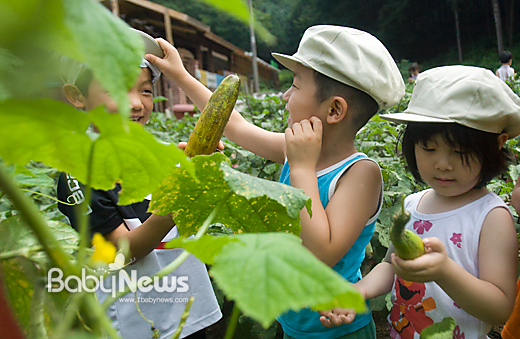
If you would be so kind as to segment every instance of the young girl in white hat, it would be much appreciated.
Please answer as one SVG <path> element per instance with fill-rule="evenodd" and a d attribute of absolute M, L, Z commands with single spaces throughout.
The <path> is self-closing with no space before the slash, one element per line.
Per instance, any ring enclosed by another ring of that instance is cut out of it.
<path fill-rule="evenodd" d="M 425 254 L 414 260 L 405 260 L 395 255 L 393 244 L 389 248 L 385 261 L 377 266 L 356 285 L 368 299 L 391 292 L 393 307 L 388 318 L 393 338 L 419 338 L 422 329 L 449 316 L 455 320 L 454 338 L 485 338 L 493 324 L 503 324 L 511 313 L 515 299 L 518 244 L 513 218 L 508 208 L 501 198 L 487 189 L 485 184 L 508 168 L 508 154 L 503 146 L 507 140 L 520 134 L 520 99 L 498 78 L 489 70 L 466 66 L 447 66 L 429 70 L 419 75 L 409 106 L 405 112 L 380 116 L 390 121 L 407 124 L 402 141 L 402 149 L 410 170 L 416 179 L 429 185 L 429 189 L 409 195 L 405 201 L 405 207 L 412 217 L 405 227 L 423 238 Z M 322 313 L 322 322 L 326 327 L 351 322 L 355 315 L 351 311 L 337 309 Z"/>

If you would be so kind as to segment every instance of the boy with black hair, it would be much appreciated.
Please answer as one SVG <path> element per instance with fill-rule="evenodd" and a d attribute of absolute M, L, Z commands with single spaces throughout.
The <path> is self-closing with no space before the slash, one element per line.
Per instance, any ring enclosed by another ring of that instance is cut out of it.
<path fill-rule="evenodd" d="M 364 256 L 365 248 L 372 236 L 382 203 L 382 179 L 380 169 L 376 162 L 356 150 L 354 142 L 357 131 L 381 108 L 387 108 L 398 102 L 404 94 L 404 82 L 395 62 L 381 42 L 368 33 L 347 27 L 321 25 L 308 28 L 302 38 L 297 52 L 291 56 L 272 53 L 278 61 L 294 72 L 294 83 L 285 93 L 286 108 L 289 112 L 289 128 L 283 133 L 269 132 L 247 122 L 238 112 L 234 111 L 224 132 L 225 136 L 245 148 L 265 158 L 284 164 L 279 182 L 303 189 L 312 199 L 312 219 L 305 209 L 301 213 L 301 237 L 304 245 L 320 259 L 353 284 L 361 278 L 360 266 Z M 290 311 L 278 317 L 287 338 L 375 338 L 375 328 L 369 312 L 352 323 L 340 327 L 326 328 L 321 325 L 319 314 L 307 308 L 296 312 Z M 184 68 L 177 51 L 163 39 L 158 40 L 165 54 L 164 60 L 152 55 L 146 55 L 147 60 L 156 65 L 169 77 L 175 80 L 198 107 L 204 107 L 211 95 L 210 91 L 188 73 Z"/>
<path fill-rule="evenodd" d="M 153 288 L 147 292 L 137 290 L 135 298 L 132 292 L 110 305 L 107 311 L 113 325 L 119 332 L 123 339 L 139 339 L 151 337 L 150 325 L 140 314 L 153 321 L 155 329 L 159 330 L 160 338 L 170 338 L 178 326 L 188 298 L 194 296 L 194 302 L 190 310 L 190 314 L 181 334 L 181 338 L 206 339 L 205 328 L 217 322 L 222 316 L 205 265 L 190 254 L 187 260 L 165 278 L 160 284 L 167 290 L 162 292 Z M 137 281 L 142 277 L 150 277 L 172 262 L 182 253 L 184 249 L 165 249 L 163 244 L 179 235 L 171 215 L 163 216 L 148 213 L 148 206 L 151 199 L 151 194 L 139 202 L 123 206 L 119 204 L 118 195 L 122 187 L 117 183 L 115 188 L 107 191 L 92 189 L 88 210 L 88 221 L 91 235 L 97 232 L 117 246 L 120 240 L 124 238 L 129 242 L 132 264 L 125 268 L 130 275 L 135 270 Z M 117 104 L 102 87 L 85 65 L 68 60 L 67 71 L 64 77 L 63 91 L 68 101 L 77 108 L 88 111 L 100 105 L 105 105 L 106 111 L 114 113 L 118 112 Z M 134 86 L 128 91 L 131 110 L 130 119 L 144 126 L 149 119 L 153 108 L 153 84 L 159 77 L 161 73 L 154 65 L 143 59 L 141 65 L 141 71 Z M 59 210 L 68 217 L 71 226 L 78 230 L 77 205 L 84 203 L 84 186 L 69 174 L 61 173 L 58 185 L 58 199 L 75 205 L 58 204 Z M 109 277 L 103 281 L 104 288 L 96 291 L 101 303 L 111 295 L 111 289 L 116 289 L 123 283 L 115 273 L 115 285 Z M 146 53 L 153 53 L 159 57 L 163 55 L 161 50 L 153 38 L 140 32 L 144 40 Z M 173 279 L 185 279 L 175 288 Z M 139 312 L 134 302 L 139 302 Z"/>

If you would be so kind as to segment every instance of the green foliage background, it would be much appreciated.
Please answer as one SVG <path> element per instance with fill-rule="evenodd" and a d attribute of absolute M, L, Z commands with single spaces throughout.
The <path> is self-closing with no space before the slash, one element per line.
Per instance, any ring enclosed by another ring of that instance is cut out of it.
<path fill-rule="evenodd" d="M 294 54 L 305 29 L 312 25 L 325 24 L 348 26 L 366 31 L 374 35 L 384 43 L 396 60 L 409 60 L 419 62 L 425 69 L 437 66 L 458 63 L 457 44 L 454 13 L 452 4 L 455 2 L 458 13 L 464 64 L 484 67 L 493 70 L 499 67 L 495 25 L 491 1 L 487 0 L 426 0 L 420 1 L 395 0 L 252 0 L 255 18 L 267 28 L 277 39 L 274 43 L 268 44 L 257 38 L 258 56 L 268 62 L 272 59 L 270 52 Z M 152 0 L 187 14 L 210 26 L 213 32 L 246 51 L 251 49 L 248 26 L 227 15 L 219 14 L 201 0 L 186 1 L 182 0 Z M 500 0 L 500 8 L 505 48 L 512 50 L 513 56 L 520 55 L 518 27 L 518 18 L 520 14 L 520 6 L 514 6 L 514 0 Z"/>

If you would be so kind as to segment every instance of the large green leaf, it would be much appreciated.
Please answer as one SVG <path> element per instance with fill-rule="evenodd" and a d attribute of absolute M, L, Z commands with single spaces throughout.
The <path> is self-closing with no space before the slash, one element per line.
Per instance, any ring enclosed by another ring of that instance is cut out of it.
<path fill-rule="evenodd" d="M 37 100 L 8 100 L 0 103 L 0 116 L 3 122 L 0 126 L 0 155 L 7 163 L 16 164 L 25 164 L 32 160 L 44 162 L 53 167 L 66 171 L 73 172 L 75 176 L 84 180 L 86 179 L 86 165 L 92 142 L 86 133 L 90 122 L 85 114 L 63 103 L 47 99 L 39 99 Z"/>
<path fill-rule="evenodd" d="M 141 200 L 158 186 L 160 182 L 172 172 L 180 162 L 188 174 L 195 175 L 192 164 L 175 145 L 167 145 L 157 141 L 137 123 L 129 123 L 126 130 L 117 115 L 107 113 L 100 107 L 86 114 L 60 102 L 48 99 L 40 99 L 31 101 L 9 100 L 0 103 L 0 117 L 4 123 L 0 125 L 0 156 L 9 164 L 22 164 L 31 161 L 41 161 L 48 165 L 71 174 L 81 182 L 86 183 L 90 153 L 93 146 L 91 185 L 95 189 L 112 189 L 116 182 L 121 182 L 123 189 L 120 196 L 120 203 L 125 204 Z M 93 142 L 87 133 L 87 128 L 92 120 L 100 130 L 100 136 Z M 41 111 L 49 113 L 41 115 Z"/>
<path fill-rule="evenodd" d="M 267 196 L 286 208 L 286 212 L 290 217 L 294 219 L 298 218 L 300 212 L 303 205 L 307 207 L 308 212 L 311 213 L 311 200 L 306 195 L 302 194 L 303 190 L 295 189 L 287 185 L 257 178 L 232 169 L 227 163 L 221 163 L 221 169 L 224 173 L 224 179 L 232 190 L 237 194 L 249 200 L 264 196 Z M 259 209 L 264 207 L 257 207 Z M 276 214 L 278 211 L 274 211 Z"/>
<path fill-rule="evenodd" d="M 41 269 L 46 270 L 50 268 L 50 261 L 46 253 L 42 251 L 41 245 L 32 231 L 23 223 L 14 217 L 4 222 L 0 223 L 0 253 L 14 252 L 23 253 L 22 257 L 38 263 Z M 68 225 L 57 221 L 47 221 L 47 225 L 52 231 L 58 241 L 65 246 L 64 251 L 72 255 L 74 249 L 79 243 L 79 236 L 75 230 Z"/>
<path fill-rule="evenodd" d="M 216 204 L 231 192 L 230 196 L 214 220 L 231 228 L 237 233 L 250 232 L 267 232 L 284 231 L 299 235 L 300 229 L 300 223 L 299 211 L 304 207 L 310 208 L 310 199 L 301 190 L 286 185 L 248 176 L 232 169 L 228 165 L 229 161 L 223 154 L 217 153 L 210 156 L 197 156 L 192 159 L 196 170 L 198 181 L 188 177 L 183 168 L 176 168 L 172 175 L 163 182 L 154 196 L 150 207 L 157 214 L 172 214 L 182 236 L 194 234 L 207 218 Z"/>
<path fill-rule="evenodd" d="M 2 33 L 0 37 L 0 46 L 5 46 L 14 47 L 22 45 L 28 42 L 36 44 L 42 43 L 37 40 L 51 33 L 58 33 L 54 29 L 60 26 L 63 19 L 62 0 L 26 0 L 22 1 L 0 0 L 0 28 Z"/>
<path fill-rule="evenodd" d="M 241 241 L 230 242 L 221 247 L 221 253 L 210 252 L 215 255 L 211 261 L 213 264 L 210 272 L 212 276 L 229 298 L 235 300 L 240 310 L 266 327 L 270 325 L 278 315 L 291 309 L 298 310 L 304 307 L 310 307 L 314 309 L 330 309 L 334 307 L 354 308 L 359 312 L 366 312 L 366 307 L 363 298 L 353 286 L 318 259 L 301 244 L 301 240 L 292 234 L 280 233 L 263 233 L 261 234 L 245 234 L 234 236 L 225 236 L 214 238 L 215 242 L 222 241 L 218 238 L 235 238 Z M 207 258 L 206 247 L 193 242 L 183 242 L 188 250 L 202 260 Z M 208 238 L 203 244 L 208 246 Z M 177 241 L 176 245 L 185 247 Z M 219 246 L 211 246 L 212 250 Z"/>
<path fill-rule="evenodd" d="M 44 187 L 54 187 L 55 183 L 54 179 L 45 174 L 39 174 L 36 176 L 31 176 L 23 174 L 18 174 L 14 176 L 14 179 L 19 186 L 22 187 L 31 187 L 35 186 Z"/>
<path fill-rule="evenodd" d="M 49 96 L 49 87 L 53 86 L 55 75 L 57 71 L 55 57 L 51 50 L 50 46 L 63 31 L 63 10 L 62 0 L 28 0 L 24 1 L 0 0 L 0 29 L 2 33 L 0 37 L 0 101 L 12 97 L 18 97 L 31 98 L 42 95 L 42 91 Z"/>
<path fill-rule="evenodd" d="M 88 113 L 95 125 L 99 128 L 100 136 L 94 143 L 94 152 L 92 172 L 92 187 L 106 189 L 110 189 L 117 180 L 122 184 L 122 190 L 119 196 L 119 204 L 128 204 L 136 201 L 140 201 L 159 186 L 163 179 L 177 169 L 179 164 L 188 175 L 194 176 L 195 171 L 192 163 L 176 145 L 169 145 L 159 142 L 138 123 L 129 123 L 126 129 L 122 126 L 120 119 L 115 115 L 106 113 L 99 110 L 95 110 Z"/>
<path fill-rule="evenodd" d="M 234 237 L 224 236 L 217 236 L 205 235 L 199 239 L 187 238 L 176 238 L 168 242 L 165 246 L 167 248 L 183 248 L 197 256 L 202 261 L 207 264 L 212 265 L 214 264 L 214 257 L 219 254 L 224 246 L 232 242 L 239 242 L 240 240 Z"/>
<path fill-rule="evenodd" d="M 0 254 L 4 256 L 12 255 L 11 259 L 0 260 L 0 264 L 9 300 L 18 319 L 25 331 L 45 331 L 43 322 L 37 326 L 35 319 L 43 319 L 45 309 L 45 317 L 50 316 L 55 322 L 62 315 L 70 295 L 66 290 L 56 293 L 48 293 L 44 295 L 39 295 L 40 300 L 35 304 L 39 307 L 30 304 L 35 302 L 33 292 L 35 287 L 39 288 L 39 293 L 44 288 L 42 278 L 46 271 L 50 269 L 50 261 L 46 253 L 41 250 L 41 245 L 36 238 L 33 232 L 16 218 L 11 218 L 4 222 L 0 223 Z M 48 221 L 48 227 L 50 227 L 56 238 L 64 248 L 65 252 L 72 255 L 79 242 L 79 236 L 70 226 L 59 222 Z"/>
<path fill-rule="evenodd" d="M 31 308 L 30 306 L 34 288 L 32 282 L 27 278 L 28 268 L 32 264 L 18 257 L 17 259 L 4 260 L 0 260 L 0 269 L 2 270 L 3 280 L 5 287 L 4 291 L 6 292 L 7 298 L 18 321 L 23 329 L 28 332 L 30 325 Z M 31 270 L 35 270 L 33 266 Z"/>
<path fill-rule="evenodd" d="M 95 77 L 110 94 L 112 98 L 118 102 L 119 109 L 123 116 L 124 123 L 126 123 L 129 113 L 129 102 L 127 90 L 134 85 L 140 70 L 139 64 L 144 54 L 144 45 L 141 37 L 135 32 L 123 21 L 114 15 L 97 0 L 63 0 L 65 30 L 57 41 L 55 48 L 65 55 L 88 64 Z"/>

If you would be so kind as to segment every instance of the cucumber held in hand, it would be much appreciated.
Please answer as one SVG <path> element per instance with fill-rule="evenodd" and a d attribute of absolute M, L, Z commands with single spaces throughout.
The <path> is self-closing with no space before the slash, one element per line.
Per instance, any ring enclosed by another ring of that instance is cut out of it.
<path fill-rule="evenodd" d="M 392 227 L 390 230 L 390 239 L 395 248 L 395 253 L 401 258 L 407 260 L 414 259 L 424 254 L 425 250 L 422 238 L 410 230 L 404 228 L 410 219 L 410 214 L 404 209 L 404 203 L 405 195 L 403 195 L 401 201 L 401 209 L 394 217 L 394 222 Z"/>
<path fill-rule="evenodd" d="M 202 112 L 190 136 L 184 151 L 188 157 L 192 157 L 203 154 L 211 154 L 217 149 L 219 141 L 222 136 L 225 127 L 233 110 L 238 97 L 240 85 L 240 78 L 235 74 L 225 77 L 210 98 Z"/>

